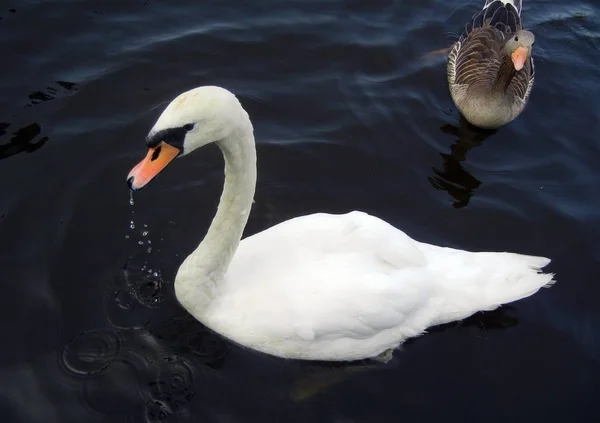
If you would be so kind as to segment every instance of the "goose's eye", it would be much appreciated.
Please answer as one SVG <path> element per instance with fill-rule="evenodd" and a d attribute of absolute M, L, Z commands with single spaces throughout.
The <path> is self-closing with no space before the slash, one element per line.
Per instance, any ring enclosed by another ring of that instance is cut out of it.
<path fill-rule="evenodd" d="M 183 126 L 184 129 L 189 132 L 189 131 L 193 130 L 195 125 L 190 123 L 191 124 L 187 124 Z"/>
<path fill-rule="evenodd" d="M 518 42 L 519 39 L 518 36 L 515 36 L 514 40 L 516 41 L 514 42 Z"/>

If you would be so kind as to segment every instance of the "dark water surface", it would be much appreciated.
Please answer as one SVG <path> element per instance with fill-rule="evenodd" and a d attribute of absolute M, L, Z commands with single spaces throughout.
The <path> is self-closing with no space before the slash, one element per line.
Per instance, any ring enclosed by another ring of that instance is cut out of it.
<path fill-rule="evenodd" d="M 1 275 L 0 422 L 342 422 L 600 422 L 600 192 L 600 99 L 600 4 L 592 1 L 524 0 L 525 24 L 536 33 L 536 83 L 529 106 L 517 121 L 493 133 L 483 133 L 461 124 L 446 87 L 444 55 L 427 53 L 447 47 L 484 0 L 354 1 L 329 0 L 179 1 L 7 1 L 0 6 L 1 87 L 0 108 L 0 245 Z M 182 91 L 205 84 L 222 85 L 237 94 L 253 119 L 258 142 L 259 180 L 247 236 L 290 217 L 318 211 L 341 212 L 358 209 L 380 216 L 419 240 L 472 250 L 503 250 L 551 257 L 558 284 L 532 297 L 490 313 L 481 313 L 407 343 L 390 364 L 339 366 L 284 361 L 244 350 L 207 331 L 176 303 L 172 282 L 179 265 L 203 237 L 217 204 L 222 185 L 222 160 L 214 147 L 177 162 L 130 203 L 124 176 L 145 153 L 144 137 L 167 102 Z"/>

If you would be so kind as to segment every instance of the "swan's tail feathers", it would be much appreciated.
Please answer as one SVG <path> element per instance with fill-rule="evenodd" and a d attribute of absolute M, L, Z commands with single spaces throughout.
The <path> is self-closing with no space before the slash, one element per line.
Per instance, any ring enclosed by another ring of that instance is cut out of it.
<path fill-rule="evenodd" d="M 491 5 L 496 2 L 498 2 L 502 3 L 505 7 L 509 5 L 513 6 L 519 16 L 520 16 L 522 8 L 522 0 L 486 0 L 483 10 L 487 9 Z"/>
<path fill-rule="evenodd" d="M 446 300 L 439 319 L 445 323 L 455 320 L 463 319 L 479 311 L 486 311 L 493 310 L 502 305 L 514 302 L 531 296 L 543 288 L 549 287 L 555 283 L 553 273 L 543 273 L 542 269 L 550 263 L 550 258 L 508 253 L 503 253 L 481 252 L 483 253 L 469 253 L 474 255 L 464 261 L 464 270 L 453 268 L 453 274 L 446 279 L 444 289 Z"/>
<path fill-rule="evenodd" d="M 498 260 L 496 265 L 499 266 L 496 270 L 489 269 L 491 275 L 487 283 L 483 282 L 482 287 L 484 290 L 482 299 L 487 302 L 492 306 L 510 303 L 530 296 L 534 294 L 541 288 L 551 286 L 554 282 L 554 274 L 550 273 L 543 273 L 542 269 L 550 263 L 550 259 L 543 257 L 524 255 L 509 253 L 500 253 L 502 255 L 494 258 L 490 255 L 499 253 L 484 253 L 492 260 L 490 264 Z M 505 265 L 504 270 L 501 266 Z"/>

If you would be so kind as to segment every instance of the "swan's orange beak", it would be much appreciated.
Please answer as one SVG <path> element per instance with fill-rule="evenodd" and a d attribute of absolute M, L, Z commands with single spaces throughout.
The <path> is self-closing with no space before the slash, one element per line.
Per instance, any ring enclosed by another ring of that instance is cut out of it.
<path fill-rule="evenodd" d="M 162 141 L 158 146 L 150 148 L 145 158 L 134 167 L 129 173 L 127 177 L 127 181 L 128 185 L 131 190 L 137 190 L 142 188 L 146 185 L 157 175 L 174 159 L 180 154 L 180 150 Z"/>
<path fill-rule="evenodd" d="M 516 71 L 520 71 L 524 66 L 529 54 L 529 49 L 525 47 L 520 46 L 512 53 L 511 57 Z"/>

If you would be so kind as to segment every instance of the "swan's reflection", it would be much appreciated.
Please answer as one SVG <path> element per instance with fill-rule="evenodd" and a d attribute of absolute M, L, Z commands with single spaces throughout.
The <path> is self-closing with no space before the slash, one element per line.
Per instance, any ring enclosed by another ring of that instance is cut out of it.
<path fill-rule="evenodd" d="M 463 321 L 450 323 L 433 327 L 427 330 L 430 332 L 441 332 L 450 328 L 457 327 L 461 328 L 468 327 L 477 327 L 485 331 L 496 330 L 504 330 L 519 324 L 519 319 L 515 316 L 516 312 L 516 307 L 509 305 L 504 305 L 493 310 L 484 312 L 478 312 Z"/>
<path fill-rule="evenodd" d="M 439 129 L 443 132 L 459 138 L 450 148 L 451 154 L 441 153 L 443 160 L 443 170 L 432 168 L 435 175 L 427 178 L 434 187 L 439 190 L 447 191 L 455 200 L 453 204 L 454 208 L 461 208 L 467 206 L 476 189 L 481 185 L 481 181 L 464 169 L 461 162 L 465 161 L 467 152 L 472 149 L 482 144 L 485 139 L 496 132 L 495 130 L 486 130 L 478 128 L 472 125 L 461 116 L 460 120 L 459 127 L 448 124 L 444 125 Z"/>
<path fill-rule="evenodd" d="M 385 364 L 375 362 L 371 360 L 349 363 L 305 363 L 303 374 L 293 384 L 291 392 L 291 398 L 296 401 L 303 401 L 319 394 L 359 373 L 378 370 L 389 370 L 391 366 L 398 365 L 402 359 L 402 349 L 405 349 L 418 342 L 423 337 L 415 337 L 407 340 L 402 344 L 400 350 L 396 351 L 391 361 Z M 462 321 L 449 323 L 428 328 L 426 332 L 437 333 L 454 328 L 476 327 L 484 331 L 503 330 L 518 325 L 519 319 L 515 315 L 517 309 L 513 306 L 507 305 L 488 312 L 478 312 Z"/>

